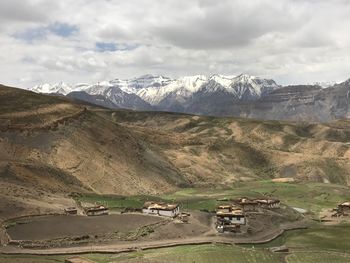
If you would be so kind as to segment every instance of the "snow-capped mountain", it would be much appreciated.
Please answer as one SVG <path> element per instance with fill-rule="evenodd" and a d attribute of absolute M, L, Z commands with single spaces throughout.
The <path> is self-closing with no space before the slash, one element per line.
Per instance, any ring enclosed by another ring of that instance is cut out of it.
<path fill-rule="evenodd" d="M 152 85 L 143 88 L 137 91 L 136 93 L 138 96 L 152 105 L 156 106 L 163 100 L 169 96 L 173 97 L 180 102 L 191 96 L 194 93 L 199 90 L 202 85 L 207 82 L 207 76 L 198 75 L 196 76 L 188 76 L 180 78 L 176 80 L 170 80 L 167 84 L 162 86 Z"/>
<path fill-rule="evenodd" d="M 145 75 L 140 77 L 126 80 L 117 79 L 91 84 L 81 84 L 71 85 L 61 82 L 53 85 L 47 84 L 35 86 L 31 90 L 35 92 L 59 94 L 82 101 L 110 108 L 122 108 L 140 110 L 168 111 L 195 114 L 221 116 L 236 116 L 263 119 L 277 119 L 323 121 L 350 117 L 350 79 L 342 83 L 334 85 L 329 84 L 325 85 L 299 85 L 282 87 L 276 84 L 274 80 L 255 77 L 245 74 L 235 76 L 213 75 L 209 77 L 200 75 L 182 77 L 175 79 L 162 76 Z"/>
<path fill-rule="evenodd" d="M 57 94 L 66 95 L 74 90 L 73 89 L 73 88 L 67 84 L 63 82 L 60 82 L 52 85 L 48 83 L 34 86 L 31 90 L 30 88 L 31 91 L 39 93 L 52 94 Z"/>
<path fill-rule="evenodd" d="M 272 80 L 264 79 L 244 74 L 237 76 L 214 75 L 209 77 L 203 75 L 187 76 L 174 79 L 162 76 L 145 75 L 140 77 L 125 80 L 117 79 L 107 81 L 103 81 L 92 85 L 84 84 L 68 85 L 62 82 L 52 85 L 46 84 L 35 86 L 32 91 L 44 93 L 52 93 L 66 95 L 74 91 L 74 98 L 78 98 L 81 91 L 85 92 L 81 99 L 87 98 L 86 94 L 94 96 L 103 96 L 118 107 L 143 110 L 145 109 L 149 110 L 153 109 L 160 110 L 187 112 L 186 108 L 193 108 L 192 102 L 201 103 L 199 98 L 209 96 L 214 96 L 218 98 L 218 93 L 229 99 L 232 103 L 237 100 L 255 100 L 267 93 L 280 87 Z M 215 106 L 221 104 L 217 99 L 210 102 Z M 91 102 L 91 96 L 88 101 Z"/>

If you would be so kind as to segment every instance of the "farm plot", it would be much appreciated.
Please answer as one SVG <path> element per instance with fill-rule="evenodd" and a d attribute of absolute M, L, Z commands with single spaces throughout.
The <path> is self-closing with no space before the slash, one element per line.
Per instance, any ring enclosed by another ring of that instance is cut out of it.
<path fill-rule="evenodd" d="M 7 231 L 12 240 L 31 240 L 35 241 L 55 239 L 88 235 L 98 235 L 112 233 L 120 233 L 125 234 L 145 226 L 162 222 L 168 219 L 152 216 L 148 216 L 140 214 L 116 214 L 114 215 L 92 217 L 80 216 L 66 216 L 62 215 L 56 216 L 47 216 L 24 219 L 18 221 L 7 229 Z"/>

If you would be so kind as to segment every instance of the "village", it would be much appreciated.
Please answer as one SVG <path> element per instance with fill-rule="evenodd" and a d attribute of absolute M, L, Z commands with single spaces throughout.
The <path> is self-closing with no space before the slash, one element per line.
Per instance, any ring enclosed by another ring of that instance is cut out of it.
<path fill-rule="evenodd" d="M 106 247 L 113 247 L 112 251 L 134 251 L 137 247 L 154 248 L 191 244 L 223 243 L 228 244 L 250 244 L 270 242 L 287 230 L 305 229 L 309 220 L 299 209 L 288 206 L 275 197 L 269 196 L 261 196 L 257 198 L 245 197 L 215 200 L 217 205 L 214 211 L 203 211 L 187 209 L 184 203 L 168 202 L 156 200 L 145 200 L 143 205 L 136 208 L 125 207 L 121 210 L 115 210 L 102 203 L 84 203 L 62 209 L 62 213 L 53 215 L 41 215 L 30 217 L 19 218 L 4 225 L 4 231 L 1 239 L 2 245 L 2 250 L 10 252 L 15 251 L 32 251 L 36 253 L 50 249 L 54 249 L 56 253 L 70 253 L 76 251 L 83 253 L 91 250 L 98 251 Z M 350 202 L 346 201 L 339 204 L 336 208 L 328 209 L 328 217 L 322 217 L 323 222 L 340 222 L 340 220 L 350 220 Z M 289 248 L 285 246 L 277 246 L 270 249 L 272 253 L 288 252 Z M 73 256 L 66 259 L 68 263 L 85 262 L 80 257 Z"/>
<path fill-rule="evenodd" d="M 251 242 L 269 240 L 275 238 L 285 228 L 297 228 L 303 225 L 304 215 L 292 208 L 282 203 L 279 199 L 271 197 L 261 198 L 251 198 L 244 197 L 240 198 L 225 200 L 219 203 L 214 211 L 197 211 L 184 209 L 181 205 L 173 202 L 145 201 L 142 207 L 136 208 L 126 208 L 121 211 L 110 210 L 106 205 L 97 203 L 93 205 L 77 207 L 66 207 L 60 215 L 39 216 L 19 219 L 16 223 L 5 224 L 6 238 L 2 240 L 2 246 L 12 246 L 25 248 L 69 247 L 79 245 L 119 242 L 156 241 L 175 239 L 185 240 L 194 237 L 206 240 L 213 240 L 223 238 L 229 240 L 241 240 L 247 243 Z M 350 214 L 350 202 L 343 202 L 331 211 L 331 218 L 347 218 Z"/>
<path fill-rule="evenodd" d="M 217 206 L 215 214 L 215 228 L 218 233 L 228 232 L 237 233 L 241 233 L 246 232 L 249 228 L 249 216 L 255 214 L 264 214 L 264 210 L 269 209 L 271 210 L 280 208 L 280 200 L 268 198 L 264 199 L 256 199 L 241 198 L 234 200 L 229 204 L 222 204 Z M 146 201 L 141 209 L 132 209 L 133 213 L 142 213 L 142 214 L 165 217 L 180 221 L 183 223 L 189 223 L 190 213 L 181 211 L 179 204 L 150 201 Z M 107 215 L 110 213 L 108 207 L 100 204 L 98 205 L 84 208 L 83 213 L 87 216 L 98 216 Z M 75 207 L 69 207 L 63 210 L 66 215 L 77 215 L 79 210 Z"/>

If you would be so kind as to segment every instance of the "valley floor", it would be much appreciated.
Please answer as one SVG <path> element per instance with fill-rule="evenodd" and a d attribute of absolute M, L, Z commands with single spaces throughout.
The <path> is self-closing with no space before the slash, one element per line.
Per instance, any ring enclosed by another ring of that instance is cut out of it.
<path fill-rule="evenodd" d="M 143 238 L 129 242 L 122 241 L 99 244 L 90 243 L 84 246 L 62 247 L 46 249 L 21 249 L 14 246 L 1 247 L 0 262 L 31 262 L 23 260 L 25 259 L 40 263 L 53 262 L 62 262 L 70 256 L 65 254 L 70 253 L 79 254 L 96 262 L 213 262 L 209 260 L 218 259 L 214 262 L 232 262 L 233 256 L 239 262 L 285 262 L 289 263 L 310 262 L 350 262 L 350 231 L 350 218 L 344 217 L 332 225 L 326 225 L 320 221 L 320 215 L 326 210 L 332 210 L 340 201 L 349 199 L 350 188 L 337 185 L 315 183 L 301 184 L 294 182 L 284 183 L 269 181 L 243 183 L 232 188 L 220 189 L 187 189 L 153 198 L 157 200 L 172 200 L 180 203 L 181 207 L 190 212 L 194 218 L 213 210 L 217 204 L 238 196 L 255 196 L 262 193 L 271 193 L 282 200 L 285 204 L 305 210 L 304 219 L 291 222 L 280 223 L 280 228 L 271 229 L 250 238 L 217 234 L 212 226 L 208 226 L 208 231 L 192 235 L 190 231 L 187 236 L 169 238 L 157 236 L 157 231 L 146 236 L 156 235 L 153 239 Z M 138 207 L 144 200 L 152 198 L 151 196 L 135 196 L 127 197 L 123 196 L 82 194 L 75 197 L 75 201 L 84 205 L 99 202 L 109 206 L 113 213 L 118 213 L 124 207 Z M 273 253 L 268 248 L 285 245 L 289 248 L 289 253 Z M 300 230 L 292 230 L 282 233 L 285 230 L 305 227 L 307 222 L 308 229 Z M 181 232 L 181 226 L 177 225 L 172 230 Z M 38 258 L 33 254 L 42 254 Z M 205 210 L 208 212 L 201 212 L 197 210 Z M 249 244 L 237 245 L 241 243 Z"/>

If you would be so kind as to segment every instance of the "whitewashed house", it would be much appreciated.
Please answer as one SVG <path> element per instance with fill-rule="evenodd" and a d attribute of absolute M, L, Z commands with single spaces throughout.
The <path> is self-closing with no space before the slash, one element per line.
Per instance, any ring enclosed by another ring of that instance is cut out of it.
<path fill-rule="evenodd" d="M 246 224 L 246 218 L 242 209 L 237 207 L 233 205 L 221 205 L 217 207 L 216 216 L 217 221 L 216 224 L 216 228 L 218 232 L 223 232 L 228 231 L 239 232 L 239 230 L 241 226 Z"/>
<path fill-rule="evenodd" d="M 220 224 L 235 225 L 243 225 L 246 223 L 245 216 L 242 210 L 240 209 L 233 209 L 230 211 L 220 211 L 220 210 L 216 212 L 217 219 Z"/>
<path fill-rule="evenodd" d="M 177 204 L 170 204 L 151 202 L 145 202 L 143 207 L 142 212 L 146 214 L 150 214 L 162 216 L 171 217 L 171 218 L 175 217 L 180 214 L 179 205 Z"/>

